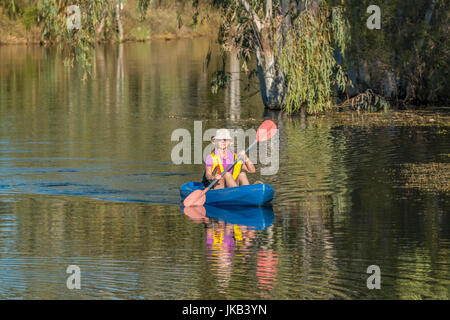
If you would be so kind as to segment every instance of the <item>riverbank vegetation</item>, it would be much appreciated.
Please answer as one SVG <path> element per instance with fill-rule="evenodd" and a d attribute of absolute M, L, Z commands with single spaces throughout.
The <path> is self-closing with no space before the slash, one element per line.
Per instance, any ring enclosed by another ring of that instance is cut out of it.
<path fill-rule="evenodd" d="M 2 11 L 2 20 L 6 21 L 6 30 L 2 30 L 1 34 L 9 34 L 11 29 L 17 35 L 0 37 L 0 42 L 11 42 L 15 43 L 32 42 L 48 46 L 56 45 L 65 57 L 64 64 L 73 68 L 76 64 L 83 69 L 83 80 L 92 74 L 92 61 L 96 44 L 102 42 L 144 41 L 154 39 L 163 39 L 167 40 L 200 36 L 213 36 L 217 31 L 215 20 L 219 18 L 216 14 L 207 9 L 203 11 L 208 14 L 210 24 L 193 24 L 193 16 L 203 20 L 205 18 L 197 13 L 189 1 L 151 1 L 144 6 L 141 0 L 76 0 L 35 0 L 31 1 L 19 0 L 0 0 Z M 37 30 L 33 33 L 33 37 L 24 39 L 22 28 Z"/>
<path fill-rule="evenodd" d="M 143 41 L 155 39 L 161 39 L 170 40 L 180 38 L 188 38 L 200 36 L 215 36 L 218 30 L 216 21 L 220 18 L 212 11 L 206 9 L 213 23 L 203 23 L 193 26 L 192 18 L 197 10 L 187 1 L 156 1 L 151 3 L 144 16 L 139 6 L 139 0 L 132 0 L 120 1 L 120 22 L 123 35 L 118 35 L 119 24 L 115 14 L 117 1 L 99 1 L 94 5 L 96 1 L 64 0 L 0 0 L 0 44 L 48 43 L 54 41 L 49 35 L 56 33 L 62 27 L 66 27 L 67 17 L 66 9 L 71 5 L 89 8 L 93 11 L 91 19 L 95 25 L 95 40 L 104 42 L 125 41 Z M 82 22 L 89 21 L 88 16 L 82 16 Z M 53 24 L 45 19 L 56 20 Z M 32 31 L 27 36 L 27 30 Z"/>
<path fill-rule="evenodd" d="M 85 79 L 91 72 L 93 51 L 96 43 L 104 41 L 144 41 L 152 39 L 172 39 L 207 35 L 216 38 L 223 49 L 223 63 L 211 83 L 213 91 L 225 88 L 231 80 L 226 57 L 233 55 L 250 78 L 257 78 L 263 103 L 268 109 L 284 110 L 288 113 L 321 113 L 337 106 L 357 110 L 386 110 L 392 106 L 406 108 L 412 105 L 448 105 L 450 101 L 449 90 L 449 22 L 450 2 L 443 0 L 420 0 L 413 2 L 394 0 L 387 4 L 380 0 L 225 0 L 221 1 L 193 0 L 75 0 L 0 0 L 0 43 L 38 42 L 46 45 L 57 44 L 64 53 L 66 66 L 83 66 Z M 82 29 L 67 29 L 68 18 L 73 12 L 67 10 L 73 3 L 80 8 Z M 379 28 L 369 28 L 369 22 L 379 18 Z M 374 5 L 380 8 L 379 17 L 367 8 Z"/>

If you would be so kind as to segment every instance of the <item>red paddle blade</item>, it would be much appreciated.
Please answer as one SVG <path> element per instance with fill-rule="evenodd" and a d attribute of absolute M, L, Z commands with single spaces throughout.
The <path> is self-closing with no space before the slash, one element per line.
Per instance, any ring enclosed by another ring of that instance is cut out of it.
<path fill-rule="evenodd" d="M 208 223 L 209 219 L 206 216 L 206 209 L 202 206 L 197 206 L 195 207 L 185 207 L 183 213 L 187 216 L 193 221 L 196 223 L 201 223 L 203 222 Z"/>
<path fill-rule="evenodd" d="M 265 120 L 260 126 L 257 131 L 257 136 L 256 140 L 259 142 L 269 140 L 275 135 L 277 131 L 277 127 L 275 123 L 273 121 L 269 120 Z"/>
<path fill-rule="evenodd" d="M 183 202 L 183 205 L 186 207 L 203 206 L 206 200 L 206 196 L 204 190 L 197 190 L 188 195 L 190 196 L 188 196 Z"/>

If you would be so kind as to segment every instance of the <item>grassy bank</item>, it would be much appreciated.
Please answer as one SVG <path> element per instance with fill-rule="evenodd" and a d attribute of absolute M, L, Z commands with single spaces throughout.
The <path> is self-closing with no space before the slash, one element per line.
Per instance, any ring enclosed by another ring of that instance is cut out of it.
<path fill-rule="evenodd" d="M 217 13 L 206 8 L 202 9 L 199 17 L 199 21 L 209 16 L 210 20 L 194 25 L 193 21 L 194 9 L 189 3 L 173 3 L 154 5 L 150 7 L 143 21 L 137 9 L 137 0 L 129 0 L 123 10 L 124 35 L 125 41 L 143 41 L 153 39 L 165 39 L 167 40 L 179 38 L 185 38 L 203 36 L 216 36 L 218 31 L 217 27 L 220 23 L 220 17 Z"/>
<path fill-rule="evenodd" d="M 3 14 L 0 8 L 0 44 L 16 44 L 35 43 L 39 43 L 42 33 L 41 28 L 36 25 L 32 26 L 29 31 L 25 26 L 23 19 L 19 18 L 15 19 L 11 19 L 5 14 Z"/>
<path fill-rule="evenodd" d="M 220 24 L 220 17 L 217 13 L 203 7 L 198 18 L 199 23 L 195 25 L 193 23 L 194 8 L 191 7 L 189 3 L 169 3 L 153 4 L 148 10 L 144 20 L 137 9 L 137 0 L 128 0 L 123 8 L 121 14 L 124 31 L 124 41 L 145 41 L 155 39 L 163 39 L 168 40 L 180 38 L 190 38 L 202 36 L 208 36 L 215 37 L 217 34 L 217 28 Z M 18 16 L 14 19 L 9 18 L 6 14 L 4 9 L 0 5 L 0 44 L 15 44 L 38 43 L 42 42 L 42 27 L 35 23 L 29 24 L 23 16 Z M 111 24 L 109 31 L 107 25 L 99 37 L 99 41 L 117 41 L 114 32 L 108 32 L 115 26 Z M 209 19 L 205 19 L 208 14 Z"/>

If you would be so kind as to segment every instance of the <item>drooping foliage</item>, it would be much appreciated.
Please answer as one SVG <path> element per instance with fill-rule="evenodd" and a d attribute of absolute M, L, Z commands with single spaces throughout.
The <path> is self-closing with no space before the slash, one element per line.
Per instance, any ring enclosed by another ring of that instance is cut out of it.
<path fill-rule="evenodd" d="M 43 39 L 53 43 L 58 43 L 59 47 L 65 52 L 65 66 L 73 66 L 75 62 L 84 69 L 84 78 L 87 77 L 90 71 L 92 55 L 96 38 L 96 29 L 102 19 L 106 19 L 106 24 L 110 24 L 113 18 L 113 2 L 109 1 L 99 0 L 58 1 L 52 0 L 40 0 L 37 5 L 40 15 L 40 20 L 43 27 L 43 31 L 42 35 Z M 68 20 L 74 15 L 65 10 L 71 5 L 77 5 L 81 16 L 81 21 L 80 28 L 68 28 Z"/>
<path fill-rule="evenodd" d="M 343 57 L 350 38 L 348 23 L 345 17 L 343 7 L 334 7 L 320 1 L 315 1 L 315 6 L 301 8 L 296 1 L 267 1 L 253 1 L 220 1 L 214 2 L 217 8 L 222 11 L 223 22 L 220 28 L 218 39 L 219 44 L 229 53 L 232 47 L 242 62 L 243 69 L 248 72 L 248 62 L 258 54 L 257 65 L 258 72 L 249 72 L 251 76 L 259 73 L 260 78 L 280 77 L 275 81 L 282 82 L 285 87 L 284 101 L 280 105 L 289 113 L 297 111 L 303 108 L 310 113 L 315 113 L 323 111 L 329 108 L 333 102 L 332 98 L 334 89 L 344 90 L 347 80 L 344 74 L 343 66 L 337 63 L 335 56 L 336 49 L 340 50 Z M 214 91 L 225 86 L 229 77 L 223 70 L 216 72 L 212 85 Z M 270 64 L 259 61 L 270 56 L 275 56 L 273 65 L 276 70 L 266 70 Z"/>
<path fill-rule="evenodd" d="M 321 6 L 314 10 L 305 10 L 292 22 L 292 26 L 287 33 L 285 42 L 280 51 L 280 67 L 285 70 L 287 77 L 287 84 L 286 109 L 288 113 L 298 111 L 305 106 L 307 113 L 316 113 L 329 109 L 333 103 L 332 98 L 333 89 L 337 88 L 343 91 L 346 86 L 346 79 L 343 68 L 335 59 L 335 51 L 338 47 L 344 56 L 349 36 L 348 23 L 343 15 L 343 7 L 330 8 L 326 6 Z"/>
<path fill-rule="evenodd" d="M 232 50 L 241 63 L 242 70 L 247 74 L 250 79 L 256 75 L 256 70 L 250 70 L 249 63 L 254 58 L 255 50 L 255 42 L 257 39 L 255 36 L 251 18 L 242 11 L 243 9 L 239 2 L 231 0 L 219 1 L 212 1 L 213 8 L 220 11 L 223 18 L 218 33 L 217 41 L 221 48 L 221 65 L 218 66 L 218 70 L 213 73 L 211 83 L 211 92 L 216 93 L 221 89 L 225 89 L 228 85 L 231 78 L 230 73 L 226 71 L 226 66 L 227 56 Z M 207 66 L 209 63 L 209 57 L 207 57 Z"/>
<path fill-rule="evenodd" d="M 23 11 L 23 5 L 24 5 L 23 1 L 13 0 L 0 0 L 0 7 L 3 8 L 4 12 L 11 18 L 15 18 L 21 15 Z"/>

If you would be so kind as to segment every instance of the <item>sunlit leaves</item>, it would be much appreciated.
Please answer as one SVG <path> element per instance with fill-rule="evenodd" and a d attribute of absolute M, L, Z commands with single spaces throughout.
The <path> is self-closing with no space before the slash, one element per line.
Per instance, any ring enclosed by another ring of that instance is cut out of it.
<path fill-rule="evenodd" d="M 139 0 L 137 6 L 137 8 L 139 12 L 141 15 L 141 19 L 144 20 L 148 9 L 151 4 L 152 4 L 153 0 Z"/>
<path fill-rule="evenodd" d="M 21 14 L 22 10 L 22 9 L 18 3 L 17 4 L 17 0 L 0 0 L 0 5 L 3 9 L 4 8 L 6 14 L 11 18 L 15 18 Z"/>
<path fill-rule="evenodd" d="M 292 27 L 288 32 L 285 45 L 280 49 L 280 67 L 285 70 L 287 78 L 287 93 L 285 110 L 289 113 L 305 108 L 308 113 L 316 113 L 329 109 L 332 104 L 332 92 L 335 85 L 342 91 L 346 86 L 346 80 L 343 69 L 335 60 L 334 54 L 337 47 L 344 53 L 349 36 L 348 24 L 340 7 L 332 8 L 324 6 L 316 9 L 303 11 L 292 23 Z"/>

